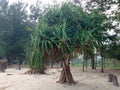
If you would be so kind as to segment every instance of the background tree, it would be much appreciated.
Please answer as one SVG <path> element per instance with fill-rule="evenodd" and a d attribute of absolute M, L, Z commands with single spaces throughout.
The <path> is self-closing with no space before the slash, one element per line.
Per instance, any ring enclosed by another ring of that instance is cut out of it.
<path fill-rule="evenodd" d="M 95 10 L 106 16 L 106 21 L 105 19 L 103 26 L 105 30 L 106 28 L 106 36 L 105 34 L 104 37 L 101 37 L 102 43 L 98 45 L 100 45 L 98 52 L 99 51 L 100 53 L 101 51 L 101 56 L 105 56 L 103 55 L 102 54 L 104 54 L 104 52 L 102 48 L 106 46 L 105 43 L 111 42 L 111 37 L 116 36 L 114 35 L 110 35 L 112 36 L 108 35 L 107 36 L 107 32 L 109 34 L 110 31 L 112 31 L 116 32 L 117 28 L 117 24 L 113 24 L 114 21 L 114 23 L 117 22 L 115 14 L 119 11 L 117 11 L 117 8 L 116 9 L 116 10 L 112 9 L 114 8 L 112 7 L 117 7 L 117 3 L 117 1 L 113 0 L 96 0 L 98 1 L 94 0 L 91 0 L 87 3 L 91 3 L 89 4 L 91 5 L 87 4 L 86 9 L 86 10 L 90 12 L 94 10 Z M 101 59 L 102 61 L 101 60 L 102 63 L 102 73 L 103 71 L 103 58 Z M 101 33 L 105 33 L 105 32 L 101 32 Z M 117 37 L 117 33 L 115 33 L 116 35 Z M 103 42 L 104 40 L 104 44 L 102 44 Z"/>
<path fill-rule="evenodd" d="M 9 5 L 8 6 L 8 1 L 6 0 L 1 0 L 0 7 L 1 7 L 1 11 L 0 18 L 3 20 L 0 20 L 0 27 L 1 33 L 0 38 L 1 36 L 0 40 L 1 38 L 0 42 L 2 43 L 0 43 L 2 51 L 0 55 L 0 56 L 5 57 L 7 58 L 9 63 L 12 63 L 11 59 L 12 60 L 21 60 L 25 57 L 25 53 L 24 50 L 26 42 L 28 41 L 29 33 L 30 32 L 26 31 L 26 27 L 30 24 L 29 23 L 27 20 L 27 14 L 26 7 L 27 5 L 21 2 L 16 3 Z"/>
<path fill-rule="evenodd" d="M 43 10 L 43 6 L 42 2 L 41 2 L 38 0 L 37 1 L 35 4 L 30 5 L 30 13 L 29 17 L 31 22 L 33 22 L 33 24 L 37 24 L 36 23 L 42 15 L 43 13 L 42 8 Z"/>
<path fill-rule="evenodd" d="M 11 5 L 9 10 L 9 14 L 8 14 L 10 19 L 13 31 L 13 33 L 11 37 L 9 38 L 11 39 L 9 47 L 10 46 L 11 46 L 11 50 L 10 51 L 12 55 L 9 55 L 9 56 L 17 58 L 20 60 L 21 60 L 25 53 L 24 52 L 25 45 L 27 41 L 29 36 L 29 32 L 25 30 L 27 29 L 26 28 L 28 24 L 27 20 L 27 16 L 26 12 L 27 14 L 26 7 L 28 5 L 23 4 L 25 3 L 19 2 L 18 3 Z"/>

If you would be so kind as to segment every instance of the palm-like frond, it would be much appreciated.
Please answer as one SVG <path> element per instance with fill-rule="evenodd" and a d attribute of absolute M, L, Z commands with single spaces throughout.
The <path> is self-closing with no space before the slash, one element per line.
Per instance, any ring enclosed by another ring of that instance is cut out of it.
<path fill-rule="evenodd" d="M 72 56 L 73 54 L 77 48 L 81 50 L 83 50 L 84 46 L 86 49 L 86 45 L 90 44 L 91 45 L 95 45 L 94 43 L 102 42 L 102 40 L 104 41 L 101 36 L 104 36 L 100 33 L 103 31 L 104 31 L 102 27 L 102 22 L 104 21 L 104 17 L 100 15 L 98 14 L 100 13 L 91 13 L 91 14 L 84 11 L 83 10 L 83 9 L 77 6 L 75 6 L 70 3 L 66 4 L 66 3 L 59 7 L 48 10 L 38 23 L 35 29 L 31 34 L 31 39 L 29 47 L 28 55 L 30 60 L 30 65 L 35 68 L 41 68 L 43 63 L 43 61 L 45 58 L 44 56 L 48 57 L 53 59 L 57 59 L 61 60 L 62 58 L 66 58 L 66 55 L 71 53 Z M 95 20 L 99 19 L 98 20 L 98 21 Z M 96 16 L 97 15 L 99 16 Z"/>

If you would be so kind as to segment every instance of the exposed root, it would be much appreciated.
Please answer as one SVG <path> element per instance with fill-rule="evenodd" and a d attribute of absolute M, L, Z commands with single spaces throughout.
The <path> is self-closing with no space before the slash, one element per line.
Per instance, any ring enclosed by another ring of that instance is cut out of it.
<path fill-rule="evenodd" d="M 63 62 L 64 66 L 63 64 L 63 68 L 61 74 L 60 79 L 57 83 L 65 84 L 66 83 L 71 84 L 75 84 L 76 82 L 74 80 L 70 71 L 70 69 L 69 65 L 66 65 L 66 62 Z"/>

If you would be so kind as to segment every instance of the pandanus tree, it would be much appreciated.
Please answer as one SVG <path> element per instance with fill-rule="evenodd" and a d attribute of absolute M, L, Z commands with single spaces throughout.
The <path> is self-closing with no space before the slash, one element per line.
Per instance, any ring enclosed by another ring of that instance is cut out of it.
<path fill-rule="evenodd" d="M 94 40 L 92 33 L 93 35 L 94 30 L 96 30 L 96 27 L 94 27 L 93 23 L 95 24 L 97 23 L 92 22 L 91 18 L 95 17 L 89 13 L 86 12 L 81 8 L 70 3 L 65 3 L 60 6 L 52 8 L 49 9 L 40 19 L 38 23 L 35 28 L 29 28 L 30 31 L 31 29 L 31 37 L 30 42 L 27 47 L 27 59 L 28 59 L 32 74 L 33 73 L 44 73 L 44 60 L 53 60 L 58 61 L 56 62 L 62 61 L 63 65 L 61 74 L 60 79 L 58 82 L 61 83 L 75 83 L 75 82 L 72 76 L 69 64 L 72 57 L 76 54 L 81 52 L 84 53 L 86 47 L 85 46 L 86 44 L 90 44 L 87 42 L 92 42 L 93 38 Z"/>

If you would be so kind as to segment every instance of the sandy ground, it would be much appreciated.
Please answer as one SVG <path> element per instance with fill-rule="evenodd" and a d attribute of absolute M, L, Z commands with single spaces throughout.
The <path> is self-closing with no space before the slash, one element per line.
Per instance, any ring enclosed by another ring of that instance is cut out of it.
<path fill-rule="evenodd" d="M 25 68 L 22 68 L 22 70 L 18 70 L 15 68 L 10 68 L 6 70 L 5 73 L 0 73 L 0 90 L 120 90 L 120 87 L 113 86 L 113 84 L 108 82 L 108 73 L 113 73 L 118 76 L 119 82 L 120 85 L 120 70 L 113 71 L 111 70 L 108 72 L 104 73 L 100 73 L 99 70 L 87 70 L 87 71 L 83 73 L 80 68 L 72 68 L 72 73 L 74 77 L 75 81 L 77 81 L 77 84 L 75 85 L 71 85 L 65 84 L 67 85 L 57 83 L 55 82 L 59 80 L 59 76 L 60 76 L 61 69 L 55 69 L 57 68 L 51 69 L 49 69 L 45 72 L 48 74 L 44 75 L 25 75 L 24 72 L 25 72 L 29 69 Z"/>

